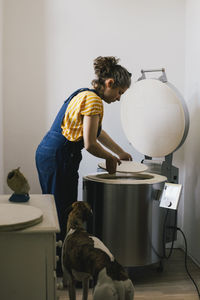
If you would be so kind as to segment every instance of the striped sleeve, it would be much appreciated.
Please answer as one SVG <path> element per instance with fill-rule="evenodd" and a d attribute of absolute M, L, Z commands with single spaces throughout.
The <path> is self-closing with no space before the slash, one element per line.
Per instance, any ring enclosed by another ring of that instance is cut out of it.
<path fill-rule="evenodd" d="M 102 99 L 95 94 L 96 93 L 91 92 L 89 93 L 88 93 L 87 97 L 84 98 L 84 101 L 82 101 L 80 113 L 82 114 L 80 115 L 85 115 L 89 116 L 92 115 L 96 115 L 98 114 L 102 116 L 103 112 L 103 106 Z"/>

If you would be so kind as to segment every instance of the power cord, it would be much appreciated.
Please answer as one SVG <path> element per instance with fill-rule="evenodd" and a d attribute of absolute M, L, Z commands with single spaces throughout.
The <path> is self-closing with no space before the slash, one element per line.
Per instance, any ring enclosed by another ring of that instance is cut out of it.
<path fill-rule="evenodd" d="M 163 253 L 164 253 L 162 257 L 160 255 L 160 258 L 163 258 L 168 260 L 171 256 L 174 249 L 174 243 L 175 239 L 176 231 L 180 231 L 184 239 L 185 247 L 185 257 L 184 259 L 186 272 L 193 283 L 195 287 L 198 294 L 198 298 L 200 299 L 200 292 L 198 287 L 196 283 L 190 273 L 188 269 L 187 262 L 188 255 L 187 252 L 187 241 L 185 235 L 182 230 L 178 227 L 176 226 L 177 222 L 177 211 L 176 211 L 174 223 L 174 226 L 167 226 L 167 220 L 169 212 L 169 209 L 167 209 L 163 225 Z M 166 229 L 170 229 L 173 230 L 172 237 L 172 242 L 168 256 L 166 253 L 165 242 L 166 244 Z"/>
<path fill-rule="evenodd" d="M 196 283 L 190 273 L 188 269 L 187 262 L 188 255 L 187 252 L 187 241 L 185 235 L 181 229 L 178 227 L 171 226 L 167 227 L 167 228 L 180 231 L 184 239 L 185 245 L 185 268 L 187 273 L 189 277 L 193 283 L 195 287 L 198 294 L 199 300 L 200 298 L 200 292 L 198 287 Z"/>

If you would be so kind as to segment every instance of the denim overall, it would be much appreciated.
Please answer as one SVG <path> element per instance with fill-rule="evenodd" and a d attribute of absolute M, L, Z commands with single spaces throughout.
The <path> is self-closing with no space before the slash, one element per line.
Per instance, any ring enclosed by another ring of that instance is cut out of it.
<path fill-rule="evenodd" d="M 67 211 L 70 205 L 77 200 L 78 174 L 79 165 L 82 158 L 81 150 L 82 150 L 84 146 L 83 139 L 77 142 L 72 142 L 66 139 L 62 134 L 61 125 L 68 105 L 72 98 L 82 91 L 92 91 L 96 93 L 96 91 L 87 88 L 83 88 L 76 91 L 66 100 L 58 113 L 52 126 L 39 145 L 36 151 L 36 163 L 39 179 L 43 194 L 54 194 L 55 200 L 61 232 L 58 238 L 63 241 L 66 233 Z M 98 129 L 98 136 L 100 133 L 101 128 Z"/>

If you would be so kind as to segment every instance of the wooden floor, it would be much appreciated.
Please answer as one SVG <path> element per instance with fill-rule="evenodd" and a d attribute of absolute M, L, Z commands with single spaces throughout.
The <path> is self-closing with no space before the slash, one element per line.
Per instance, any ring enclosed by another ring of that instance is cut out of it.
<path fill-rule="evenodd" d="M 154 266 L 137 269 L 133 269 L 130 274 L 132 280 L 135 288 L 135 296 L 134 300 L 198 300 L 199 298 L 195 288 L 191 280 L 188 276 L 185 270 L 184 263 L 184 251 L 177 249 L 175 249 L 172 254 L 171 258 L 164 262 L 163 272 L 158 272 L 157 268 L 154 264 Z M 200 268 L 195 265 L 189 258 L 188 260 L 188 268 L 191 275 L 197 284 L 200 290 Z M 58 300 L 68 300 L 68 292 L 65 288 L 64 290 L 57 290 Z M 77 288 L 77 300 L 81 300 L 81 290 Z M 92 300 L 92 292 L 90 289 L 88 300 Z M 103 300 L 109 300 L 108 298 Z"/>

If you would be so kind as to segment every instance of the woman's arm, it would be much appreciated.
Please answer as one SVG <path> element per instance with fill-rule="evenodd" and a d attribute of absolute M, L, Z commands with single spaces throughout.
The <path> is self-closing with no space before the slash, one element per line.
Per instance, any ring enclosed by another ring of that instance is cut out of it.
<path fill-rule="evenodd" d="M 83 133 L 84 145 L 85 149 L 93 155 L 98 157 L 106 159 L 112 155 L 112 154 L 104 149 L 97 141 L 97 134 L 99 123 L 99 115 L 95 115 L 91 116 L 84 116 L 83 125 Z"/>
<path fill-rule="evenodd" d="M 103 130 L 102 129 L 101 133 L 98 138 L 98 141 L 102 144 L 107 148 L 113 152 L 118 155 L 118 157 L 122 160 L 132 160 L 132 159 L 131 155 L 123 150 L 119 145 L 115 143 L 107 133 Z"/>
<path fill-rule="evenodd" d="M 109 173 L 115 173 L 116 171 L 117 163 L 119 164 L 121 163 L 119 158 L 113 155 L 109 152 L 105 150 L 97 140 L 97 134 L 99 123 L 99 115 L 86 116 L 86 114 L 83 118 L 83 132 L 84 146 L 87 151 L 93 155 L 97 157 L 106 159 L 106 167 Z"/>

